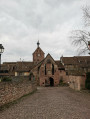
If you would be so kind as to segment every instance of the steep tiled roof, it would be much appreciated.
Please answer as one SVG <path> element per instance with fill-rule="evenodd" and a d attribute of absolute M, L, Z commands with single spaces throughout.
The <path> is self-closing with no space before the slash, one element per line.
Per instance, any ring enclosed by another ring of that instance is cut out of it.
<path fill-rule="evenodd" d="M 63 62 L 65 66 L 66 65 L 77 64 L 78 63 L 77 58 L 73 57 L 62 57 L 61 60 L 62 64 Z"/>
<path fill-rule="evenodd" d="M 63 65 L 72 65 L 85 66 L 89 66 L 90 64 L 90 56 L 77 56 L 73 57 L 61 57 L 61 62 L 65 64 Z"/>
<path fill-rule="evenodd" d="M 60 60 L 56 60 L 58 61 L 55 61 L 58 67 L 59 68 L 64 69 L 64 67 L 62 63 L 61 64 Z"/>
<path fill-rule="evenodd" d="M 16 62 L 3 62 L 5 63 L 1 64 L 1 69 L 4 70 L 9 70 L 14 67 L 16 66 Z"/>
<path fill-rule="evenodd" d="M 40 51 L 44 53 L 45 54 L 41 48 L 39 46 L 33 53 L 33 54 L 38 51 Z"/>
<path fill-rule="evenodd" d="M 10 64 L 15 65 L 17 63 L 15 62 L 3 62 L 3 64 L 8 64 L 6 65 Z"/>
<path fill-rule="evenodd" d="M 15 75 L 16 63 L 14 62 L 15 63 L 10 62 L 6 62 L 2 64 L 1 63 L 0 75 L 5 75 L 3 76 L 7 75 L 11 76 Z"/>
<path fill-rule="evenodd" d="M 83 68 L 87 68 L 90 67 L 90 56 L 76 56 L 78 57 L 74 57 L 76 58 L 78 62 L 78 66 Z"/>
<path fill-rule="evenodd" d="M 35 66 L 33 62 L 17 62 L 16 65 L 17 68 L 16 71 L 20 71 L 24 72 L 25 71 L 29 71 Z"/>
<path fill-rule="evenodd" d="M 0 70 L 9 70 L 9 66 L 5 64 L 1 64 L 1 66 Z"/>

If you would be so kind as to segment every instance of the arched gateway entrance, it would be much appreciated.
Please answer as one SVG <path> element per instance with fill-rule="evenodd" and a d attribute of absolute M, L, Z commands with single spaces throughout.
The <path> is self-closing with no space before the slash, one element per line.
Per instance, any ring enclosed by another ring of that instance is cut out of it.
<path fill-rule="evenodd" d="M 50 86 L 54 86 L 54 79 L 50 77 L 49 79 L 50 81 Z"/>

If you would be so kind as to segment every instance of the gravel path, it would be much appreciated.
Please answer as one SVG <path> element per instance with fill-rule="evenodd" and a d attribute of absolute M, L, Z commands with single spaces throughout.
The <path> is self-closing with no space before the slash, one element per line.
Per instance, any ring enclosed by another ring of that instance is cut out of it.
<path fill-rule="evenodd" d="M 77 92 L 67 87 L 38 87 L 38 88 L 37 92 L 30 96 L 24 97 L 21 101 L 5 110 L 1 112 L 0 113 L 0 119 L 90 119 L 90 94 L 85 93 Z"/>

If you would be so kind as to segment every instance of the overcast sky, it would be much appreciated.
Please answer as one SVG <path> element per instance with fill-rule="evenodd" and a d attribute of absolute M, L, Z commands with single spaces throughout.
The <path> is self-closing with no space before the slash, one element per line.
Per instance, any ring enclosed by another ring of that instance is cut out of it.
<path fill-rule="evenodd" d="M 5 47 L 5 51 L 2 55 L 2 62 L 13 61 L 20 61 L 20 59 L 26 61 L 32 61 L 32 54 L 35 50 L 37 48 L 37 44 L 36 44 L 39 38 L 41 50 L 42 49 L 45 53 L 46 56 L 48 52 L 49 53 L 50 53 L 54 59 L 58 59 L 59 60 L 62 55 L 65 56 L 73 56 L 77 55 L 77 52 L 75 51 L 75 47 L 72 46 L 69 37 L 72 30 L 78 29 L 82 29 L 84 26 L 82 7 L 86 7 L 85 6 L 90 4 L 90 0 L 0 0 L 0 45 L 1 43 Z"/>

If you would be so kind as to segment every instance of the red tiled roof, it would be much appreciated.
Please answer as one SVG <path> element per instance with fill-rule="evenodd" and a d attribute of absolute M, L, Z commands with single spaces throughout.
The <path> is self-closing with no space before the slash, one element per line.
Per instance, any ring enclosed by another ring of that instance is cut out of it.
<path fill-rule="evenodd" d="M 61 62 L 65 63 L 63 64 L 65 65 L 78 64 L 77 58 L 73 57 L 62 57 L 61 60 Z"/>
<path fill-rule="evenodd" d="M 41 48 L 39 46 L 33 53 L 33 54 L 39 50 L 45 54 Z"/>
<path fill-rule="evenodd" d="M 5 64 L 1 64 L 1 70 L 9 70 L 9 66 Z"/>
<path fill-rule="evenodd" d="M 34 67 L 34 63 L 32 62 L 17 62 L 16 67 L 17 67 L 16 71 L 20 71 L 24 72 L 25 71 L 29 71 Z"/>
<path fill-rule="evenodd" d="M 71 65 L 79 67 L 73 70 L 69 70 L 68 68 L 68 72 L 69 74 L 80 75 L 85 74 L 85 72 L 87 72 L 88 69 L 90 69 L 90 56 L 76 56 L 72 57 L 61 57 L 61 62 L 65 65 Z M 85 70 L 84 69 L 85 67 Z"/>
<path fill-rule="evenodd" d="M 59 68 L 63 68 L 64 70 L 64 68 L 63 64 L 59 61 L 61 60 L 56 60 L 58 61 L 55 61 L 58 67 Z"/>
<path fill-rule="evenodd" d="M 89 65 L 90 63 L 90 56 L 76 56 L 72 57 L 61 57 L 61 62 L 65 64 L 63 65 L 83 65 L 81 66 Z"/>
<path fill-rule="evenodd" d="M 15 62 L 3 62 L 3 64 L 12 64 L 13 65 L 17 63 Z"/>

